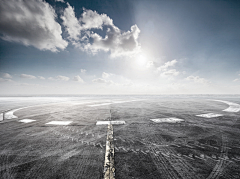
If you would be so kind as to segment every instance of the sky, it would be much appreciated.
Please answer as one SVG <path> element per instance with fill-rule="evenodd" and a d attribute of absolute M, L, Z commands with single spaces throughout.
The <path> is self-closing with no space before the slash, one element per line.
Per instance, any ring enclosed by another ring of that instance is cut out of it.
<path fill-rule="evenodd" d="M 153 95 L 160 94 L 240 94 L 240 1 L 220 0 L 185 0 L 181 1 L 177 0 L 166 1 L 156 0 L 48 0 L 0 0 L 0 94 L 4 95 L 75 94 L 145 94 Z"/>

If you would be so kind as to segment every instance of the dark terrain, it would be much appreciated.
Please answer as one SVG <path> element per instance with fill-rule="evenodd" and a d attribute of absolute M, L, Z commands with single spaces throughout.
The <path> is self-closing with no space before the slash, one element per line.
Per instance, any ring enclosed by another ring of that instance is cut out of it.
<path fill-rule="evenodd" d="M 31 107 L 19 110 L 14 113 L 19 118 L 0 121 L 0 178 L 6 179 L 21 178 L 42 178 L 46 179 L 69 178 L 94 178 L 99 179 L 103 177 L 103 169 L 107 129 L 107 125 L 96 125 L 96 121 L 107 120 L 126 121 L 125 125 L 113 125 L 114 134 L 116 178 L 122 179 L 133 178 L 145 179 L 158 178 L 209 179 L 240 179 L 240 112 L 227 112 L 221 111 L 229 107 L 227 104 L 210 100 L 211 96 L 205 97 L 133 97 L 128 96 L 118 97 L 72 98 L 61 100 L 35 102 L 27 101 L 6 101 L 1 101 L 0 105 L 2 112 L 8 109 L 15 109 L 19 107 L 31 106 Z M 183 122 L 175 123 L 155 123 L 149 119 L 165 118 L 172 117 L 183 119 Z M 240 104 L 240 97 L 215 97 L 215 99 L 228 101 Z M 46 125 L 51 121 L 74 121 L 67 126 L 55 125 Z M 195 116 L 206 113 L 214 113 L 224 115 L 219 117 L 207 118 Z M 18 122 L 23 119 L 32 119 L 37 121 L 27 123 Z M 88 106 L 94 104 L 110 103 L 110 105 Z M 117 101 L 126 101 L 121 103 L 113 103 Z"/>

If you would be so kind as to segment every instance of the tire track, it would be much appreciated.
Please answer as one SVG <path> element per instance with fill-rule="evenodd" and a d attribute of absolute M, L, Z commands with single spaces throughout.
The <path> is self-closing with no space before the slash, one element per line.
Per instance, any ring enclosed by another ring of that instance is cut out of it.
<path fill-rule="evenodd" d="M 208 179 L 218 179 L 223 172 L 224 169 L 227 164 L 229 164 L 229 162 L 224 159 L 227 157 L 228 153 L 228 146 L 227 148 L 228 143 L 228 139 L 226 135 L 222 134 L 222 142 L 221 153 L 218 161 L 210 174 L 207 178 Z"/>

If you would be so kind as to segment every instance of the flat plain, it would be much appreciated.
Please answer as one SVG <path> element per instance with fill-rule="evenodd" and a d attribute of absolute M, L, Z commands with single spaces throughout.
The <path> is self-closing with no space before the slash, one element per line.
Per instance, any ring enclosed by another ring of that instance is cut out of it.
<path fill-rule="evenodd" d="M 135 178 L 142 179 L 161 178 L 206 179 L 240 179 L 240 118 L 238 109 L 240 102 L 240 96 L 183 96 L 112 96 L 56 97 L 52 98 L 46 97 L 20 97 L 0 97 L 0 113 L 11 114 L 11 110 L 16 118 L 10 118 L 0 121 L 0 178 L 8 179 L 19 178 L 42 178 L 46 179 L 69 178 L 79 178 L 98 179 L 103 178 L 103 167 L 104 163 L 107 132 L 107 125 L 96 125 L 97 121 L 125 121 L 125 123 L 113 125 L 113 131 L 115 151 L 115 177 L 121 179 Z"/>

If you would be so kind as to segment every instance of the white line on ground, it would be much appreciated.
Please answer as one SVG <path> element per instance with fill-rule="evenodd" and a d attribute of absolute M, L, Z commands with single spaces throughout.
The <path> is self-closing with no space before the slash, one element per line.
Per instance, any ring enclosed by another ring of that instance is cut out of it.
<path fill-rule="evenodd" d="M 68 124 L 72 123 L 72 121 L 52 121 L 45 124 L 58 125 L 70 125 Z"/>
<path fill-rule="evenodd" d="M 93 107 L 101 106 L 113 104 L 124 103 L 138 101 L 140 100 L 130 100 L 128 101 L 116 101 L 105 103 L 98 104 L 88 105 L 86 106 Z"/>
<path fill-rule="evenodd" d="M 223 111 L 228 112 L 239 112 L 240 110 L 240 105 L 236 103 L 228 102 L 230 101 L 217 100 L 213 100 L 211 101 L 216 101 L 228 104 L 230 106 L 228 108 L 223 110 Z"/>
<path fill-rule="evenodd" d="M 79 105 L 88 103 L 97 102 L 95 101 L 92 101 L 88 102 L 71 102 L 69 103 L 70 102 L 65 102 L 51 103 L 36 105 L 32 106 L 28 106 L 24 107 L 11 110 L 5 113 L 5 119 L 10 119 L 19 118 L 13 114 L 15 112 L 19 110 L 28 108 L 32 107 L 36 107 L 46 105 L 61 104 L 67 103 L 74 105 Z"/>
<path fill-rule="evenodd" d="M 5 119 L 10 119 L 19 118 L 13 114 L 15 112 L 22 109 L 29 108 L 27 107 L 22 107 L 24 108 L 20 108 L 12 110 L 11 110 L 5 113 Z"/>
<path fill-rule="evenodd" d="M 37 120 L 27 119 L 23 119 L 18 122 L 28 123 L 36 121 Z"/>
<path fill-rule="evenodd" d="M 113 127 L 110 123 L 108 126 L 107 138 L 106 145 L 105 161 L 104 164 L 104 179 L 115 179 L 115 175 L 114 158 L 114 152 L 113 135 Z"/>
<path fill-rule="evenodd" d="M 3 113 L 1 113 L 0 116 L 0 121 L 3 121 Z"/>
<path fill-rule="evenodd" d="M 207 118 L 211 118 L 215 117 L 224 116 L 222 114 L 208 113 L 207 114 L 203 114 L 197 115 L 195 116 Z"/>
<path fill-rule="evenodd" d="M 161 123 L 165 122 L 170 123 L 176 123 L 184 121 L 183 119 L 175 118 L 176 117 L 172 117 L 170 118 L 165 118 L 151 119 L 150 120 L 156 123 Z"/>
<path fill-rule="evenodd" d="M 115 125 L 126 124 L 125 121 L 97 121 L 96 125 L 108 125 L 110 124 Z"/>

